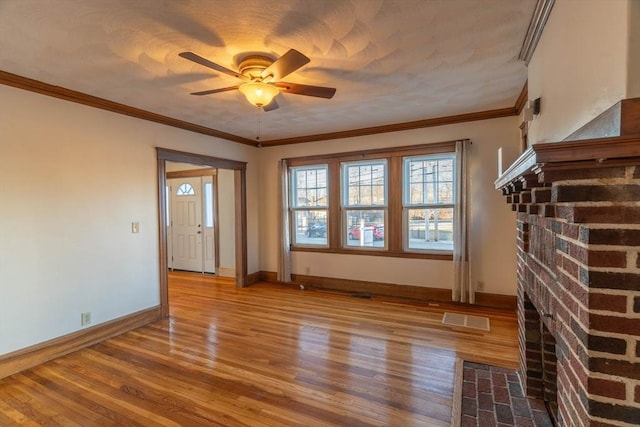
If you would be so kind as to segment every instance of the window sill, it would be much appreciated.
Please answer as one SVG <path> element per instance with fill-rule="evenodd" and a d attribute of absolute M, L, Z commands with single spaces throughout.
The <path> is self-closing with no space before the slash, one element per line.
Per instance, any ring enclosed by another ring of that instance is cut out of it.
<path fill-rule="evenodd" d="M 298 246 L 290 248 L 292 252 L 310 252 L 332 254 L 363 255 L 369 256 L 401 258 L 416 259 L 447 260 L 453 260 L 453 253 L 428 253 L 406 252 L 393 252 L 386 250 L 372 250 L 350 249 L 333 249 L 322 247 L 323 248 L 303 247 Z"/>

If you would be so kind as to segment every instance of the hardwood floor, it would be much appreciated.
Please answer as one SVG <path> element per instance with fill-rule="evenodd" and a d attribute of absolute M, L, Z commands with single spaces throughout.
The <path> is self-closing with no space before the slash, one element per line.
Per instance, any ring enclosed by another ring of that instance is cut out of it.
<path fill-rule="evenodd" d="M 232 281 L 195 275 L 173 273 L 169 275 L 171 317 L 12 376 L 0 381 L 0 425 L 87 426 L 99 425 L 130 426 L 446 426 L 450 425 L 455 362 L 457 357 L 512 368 L 517 364 L 516 318 L 514 313 L 385 299 L 360 299 L 345 295 L 263 283 L 237 290 Z M 440 323 L 444 310 L 491 317 L 491 332 L 450 328 Z"/>

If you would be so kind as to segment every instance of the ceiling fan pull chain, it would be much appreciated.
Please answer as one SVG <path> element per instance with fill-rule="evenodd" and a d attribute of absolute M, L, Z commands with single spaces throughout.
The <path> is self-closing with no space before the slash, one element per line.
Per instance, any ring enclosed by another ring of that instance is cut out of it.
<path fill-rule="evenodd" d="M 262 107 L 257 107 L 257 134 L 256 139 L 258 142 L 258 148 L 262 147 L 262 143 L 260 139 L 261 129 L 261 116 L 263 109 Z"/>

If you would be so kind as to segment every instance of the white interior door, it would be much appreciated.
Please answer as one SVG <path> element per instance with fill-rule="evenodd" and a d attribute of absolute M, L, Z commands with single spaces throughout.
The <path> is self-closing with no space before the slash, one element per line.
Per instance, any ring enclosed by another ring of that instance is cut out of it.
<path fill-rule="evenodd" d="M 169 180 L 170 185 L 171 201 L 172 265 L 173 269 L 202 272 L 204 271 L 203 256 L 202 196 L 202 180 L 199 176 L 194 178 L 178 178 Z"/>

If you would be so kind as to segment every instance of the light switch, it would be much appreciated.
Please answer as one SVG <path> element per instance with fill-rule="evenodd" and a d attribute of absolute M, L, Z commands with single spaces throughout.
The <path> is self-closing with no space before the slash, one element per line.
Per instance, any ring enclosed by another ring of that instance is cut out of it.
<path fill-rule="evenodd" d="M 139 233 L 139 222 L 132 222 L 131 227 L 131 232 L 134 233 Z"/>

